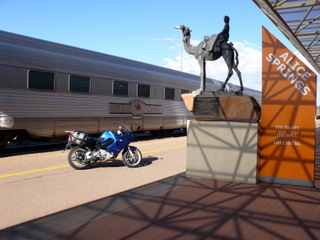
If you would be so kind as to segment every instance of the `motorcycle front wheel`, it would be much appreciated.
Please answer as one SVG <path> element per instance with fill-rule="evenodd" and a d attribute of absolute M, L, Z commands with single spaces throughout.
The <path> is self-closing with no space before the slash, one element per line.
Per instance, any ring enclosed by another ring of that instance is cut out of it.
<path fill-rule="evenodd" d="M 142 159 L 142 155 L 140 151 L 137 149 L 134 150 L 136 151 L 132 151 L 128 149 L 127 151 L 123 153 L 122 158 L 123 163 L 128 167 L 131 168 L 138 167 L 141 163 Z"/>
<path fill-rule="evenodd" d="M 90 163 L 89 162 L 87 163 L 84 162 L 86 158 L 85 155 L 86 150 L 80 147 L 76 147 L 71 149 L 68 155 L 68 161 L 71 167 L 78 170 L 84 169 L 88 167 Z"/>

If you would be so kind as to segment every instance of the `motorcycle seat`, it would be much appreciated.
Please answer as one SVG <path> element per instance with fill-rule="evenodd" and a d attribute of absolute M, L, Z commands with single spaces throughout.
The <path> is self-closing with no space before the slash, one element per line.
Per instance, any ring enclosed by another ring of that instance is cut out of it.
<path fill-rule="evenodd" d="M 97 137 L 99 138 L 94 138 L 95 140 L 105 145 L 106 146 L 108 146 L 112 144 L 113 142 L 114 144 L 114 139 L 110 138 L 109 138 L 105 140 L 105 138 L 101 137 Z"/>
<path fill-rule="evenodd" d="M 104 140 L 104 137 L 100 137 L 102 136 L 94 138 L 92 138 L 96 141 L 100 141 Z"/>

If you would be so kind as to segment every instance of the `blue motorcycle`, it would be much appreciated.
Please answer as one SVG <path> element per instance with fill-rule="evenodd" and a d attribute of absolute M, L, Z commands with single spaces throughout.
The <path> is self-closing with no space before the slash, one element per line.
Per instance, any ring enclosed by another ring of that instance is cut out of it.
<path fill-rule="evenodd" d="M 85 133 L 80 131 L 65 131 L 68 135 L 68 142 L 66 146 L 66 149 L 73 146 L 68 155 L 68 162 L 73 168 L 78 170 L 87 168 L 91 163 L 98 162 L 103 162 L 115 160 L 122 150 L 122 160 L 125 165 L 130 168 L 137 167 L 141 164 L 142 159 L 142 155 L 139 149 L 133 146 L 128 146 L 134 139 L 133 133 L 125 124 L 121 124 L 118 131 L 106 131 L 102 133 L 100 137 L 96 138 L 92 137 Z"/>

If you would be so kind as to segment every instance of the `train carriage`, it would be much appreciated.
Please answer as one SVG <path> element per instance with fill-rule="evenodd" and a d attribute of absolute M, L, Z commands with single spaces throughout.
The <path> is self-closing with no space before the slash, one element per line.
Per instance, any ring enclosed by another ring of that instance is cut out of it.
<path fill-rule="evenodd" d="M 199 88 L 199 77 L 194 75 L 114 56 L 64 45 L 6 32 L 0 30 L 0 147 L 4 147 L 10 141 L 20 145 L 28 144 L 28 138 L 47 138 L 52 139 L 64 136 L 64 130 L 81 130 L 91 134 L 98 134 L 107 129 L 114 130 L 122 122 L 133 127 L 133 131 L 153 131 L 186 128 L 187 120 L 193 118 L 192 114 L 187 111 L 181 99 L 181 94 Z M 221 87 L 222 83 L 212 79 L 207 81 L 207 90 L 216 90 Z M 246 88 L 244 93 L 261 99 L 261 92 Z M 228 84 L 229 90 L 236 90 L 239 88 L 232 84 Z"/>

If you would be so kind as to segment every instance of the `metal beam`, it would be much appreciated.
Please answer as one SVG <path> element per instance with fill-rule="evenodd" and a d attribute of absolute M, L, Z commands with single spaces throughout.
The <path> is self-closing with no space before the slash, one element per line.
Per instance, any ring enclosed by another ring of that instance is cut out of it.
<path fill-rule="evenodd" d="M 291 3 L 283 4 L 280 6 L 276 6 L 275 5 L 274 10 L 278 10 L 289 9 L 295 8 L 308 7 L 313 6 L 320 5 L 320 2 L 318 1 L 306 1 L 304 2 Z"/>
<path fill-rule="evenodd" d="M 307 1 L 299 2 L 290 2 L 287 0 L 280 1 L 278 0 L 274 1 L 268 0 L 252 0 L 278 28 L 299 51 L 307 60 L 319 74 L 320 72 L 320 61 L 319 42 L 317 39 L 320 33 L 320 31 L 312 25 L 319 22 L 320 15 L 318 13 L 316 18 L 308 18 L 307 16 L 311 14 L 311 11 L 313 14 L 319 12 L 320 0 Z M 305 13 L 300 19 L 292 20 L 287 22 L 283 19 L 282 14 L 295 14 L 296 12 Z M 305 45 L 301 42 L 306 39 L 310 39 L 311 42 Z M 286 9 L 289 10 L 284 12 L 279 10 L 283 10 Z M 318 31 L 309 31 L 313 29 Z M 302 32 L 301 30 L 306 30 L 306 32 Z"/>

